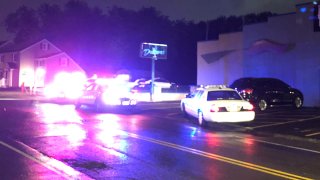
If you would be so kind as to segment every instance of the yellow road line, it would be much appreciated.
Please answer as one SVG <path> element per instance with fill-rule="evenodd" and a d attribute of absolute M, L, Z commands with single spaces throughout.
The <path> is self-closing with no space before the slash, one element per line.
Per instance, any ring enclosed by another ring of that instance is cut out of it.
<path fill-rule="evenodd" d="M 176 144 L 150 138 L 127 132 L 125 132 L 128 136 L 142 140 L 150 142 L 169 147 L 195 154 L 205 157 L 225 162 L 231 164 L 239 166 L 258 171 L 284 178 L 294 180 L 311 180 L 311 178 L 309 178 L 289 173 L 262 166 L 230 158 L 215 154 L 202 151 L 195 149 L 182 146 Z"/>

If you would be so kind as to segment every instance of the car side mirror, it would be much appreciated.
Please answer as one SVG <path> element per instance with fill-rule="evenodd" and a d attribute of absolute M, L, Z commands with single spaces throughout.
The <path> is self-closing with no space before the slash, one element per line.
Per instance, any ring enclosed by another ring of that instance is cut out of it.
<path fill-rule="evenodd" d="M 194 96 L 192 94 L 188 94 L 187 93 L 186 98 L 192 98 Z"/>

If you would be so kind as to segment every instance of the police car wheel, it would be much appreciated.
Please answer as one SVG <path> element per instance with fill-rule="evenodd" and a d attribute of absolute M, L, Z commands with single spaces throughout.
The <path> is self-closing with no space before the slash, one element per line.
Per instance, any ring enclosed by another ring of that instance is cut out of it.
<path fill-rule="evenodd" d="M 204 112 L 200 111 L 198 113 L 198 124 L 203 127 L 206 126 L 206 122 L 203 116 L 203 113 Z"/>
<path fill-rule="evenodd" d="M 80 109 L 81 108 L 81 104 L 80 103 L 76 103 L 75 108 L 76 109 Z"/>
<path fill-rule="evenodd" d="M 96 99 L 94 106 L 96 111 L 102 111 L 104 108 L 104 106 L 100 99 Z"/>

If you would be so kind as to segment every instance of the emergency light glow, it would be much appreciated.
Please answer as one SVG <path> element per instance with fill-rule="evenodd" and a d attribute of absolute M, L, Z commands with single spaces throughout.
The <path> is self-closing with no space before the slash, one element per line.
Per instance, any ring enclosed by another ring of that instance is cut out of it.
<path fill-rule="evenodd" d="M 46 73 L 45 69 L 41 68 L 37 68 L 36 71 L 36 75 L 38 76 L 42 76 Z"/>
<path fill-rule="evenodd" d="M 83 87 L 85 83 L 86 79 L 86 75 L 81 72 L 74 72 L 70 73 L 64 72 L 60 72 L 56 74 L 56 75 L 53 82 L 46 87 L 45 88 L 45 95 L 50 98 L 54 98 L 58 97 L 62 98 L 75 99 L 81 96 L 82 94 Z"/>

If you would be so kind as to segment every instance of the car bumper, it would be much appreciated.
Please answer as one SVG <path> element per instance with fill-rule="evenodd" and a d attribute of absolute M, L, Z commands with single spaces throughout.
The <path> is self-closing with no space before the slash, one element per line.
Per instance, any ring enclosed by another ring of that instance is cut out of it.
<path fill-rule="evenodd" d="M 121 98 L 119 99 L 108 99 L 103 101 L 104 104 L 106 105 L 110 105 L 125 106 L 129 106 L 136 105 L 137 103 L 137 101 L 133 99 Z"/>
<path fill-rule="evenodd" d="M 253 111 L 242 111 L 240 112 L 213 112 L 206 116 L 205 114 L 205 117 L 207 121 L 218 122 L 244 122 L 253 121 L 255 117 L 255 112 Z"/>

